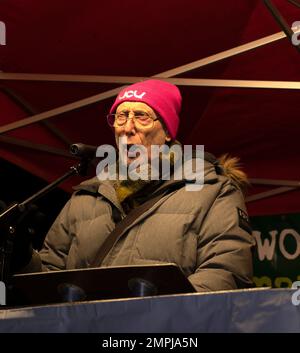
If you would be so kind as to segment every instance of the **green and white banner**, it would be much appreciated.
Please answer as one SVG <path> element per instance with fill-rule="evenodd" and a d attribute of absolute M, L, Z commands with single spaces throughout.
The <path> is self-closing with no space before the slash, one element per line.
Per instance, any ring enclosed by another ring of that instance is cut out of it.
<path fill-rule="evenodd" d="M 272 287 L 276 288 L 291 287 L 293 282 L 300 280 L 300 214 L 289 214 L 285 215 L 252 217 L 251 222 L 253 230 L 253 234 L 256 240 L 257 244 L 254 255 L 254 282 L 257 287 Z"/>

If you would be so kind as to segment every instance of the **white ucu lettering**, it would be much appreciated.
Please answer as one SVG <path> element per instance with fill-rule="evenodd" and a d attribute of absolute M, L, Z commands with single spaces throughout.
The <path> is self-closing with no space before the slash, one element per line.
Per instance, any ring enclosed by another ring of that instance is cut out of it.
<path fill-rule="evenodd" d="M 137 93 L 137 90 L 128 90 L 130 91 L 125 91 L 123 96 L 119 96 L 118 99 L 121 100 L 121 99 L 134 97 L 140 99 L 144 98 L 143 97 L 146 93 L 147 92 L 143 92 L 140 94 Z"/>

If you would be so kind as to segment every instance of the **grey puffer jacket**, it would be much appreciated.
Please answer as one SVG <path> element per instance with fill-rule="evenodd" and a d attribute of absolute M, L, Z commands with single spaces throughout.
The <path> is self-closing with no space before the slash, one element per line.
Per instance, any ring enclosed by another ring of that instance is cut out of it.
<path fill-rule="evenodd" d="M 175 263 L 180 267 L 197 291 L 206 291 L 227 290 L 252 286 L 252 250 L 254 242 L 249 225 L 242 192 L 233 180 L 225 174 L 217 160 L 211 157 L 205 160 L 204 187 L 199 191 L 187 191 L 184 186 L 164 196 L 151 208 L 134 222 L 108 254 L 99 266 L 114 266 L 165 263 Z M 80 184 L 55 221 L 47 235 L 42 250 L 34 255 L 29 265 L 21 272 L 29 272 L 85 268 L 90 267 L 99 248 L 115 227 L 113 215 L 117 212 L 123 217 L 125 216 L 111 181 L 99 181 L 96 177 Z"/>

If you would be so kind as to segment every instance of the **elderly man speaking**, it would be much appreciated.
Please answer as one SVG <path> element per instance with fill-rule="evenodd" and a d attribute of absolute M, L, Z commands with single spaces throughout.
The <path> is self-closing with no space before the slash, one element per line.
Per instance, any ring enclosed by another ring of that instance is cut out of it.
<path fill-rule="evenodd" d="M 235 160 L 226 158 L 221 162 L 206 152 L 203 159 L 203 175 L 201 187 L 189 191 L 186 187 L 192 180 L 174 178 L 179 157 L 170 151 L 159 155 L 158 178 L 120 178 L 120 165 L 116 170 L 115 177 L 104 180 L 97 176 L 80 184 L 57 218 L 46 236 L 43 247 L 39 252 L 29 250 L 29 256 L 13 256 L 22 272 L 30 272 L 98 267 L 174 263 L 178 265 L 197 291 L 214 291 L 250 287 L 252 283 L 252 248 L 254 244 L 245 207 L 242 189 L 246 177 L 236 166 Z M 127 87 L 120 92 L 110 110 L 107 120 L 115 135 L 122 168 L 129 169 L 135 164 L 140 153 L 135 153 L 134 147 L 147 153 L 148 162 L 153 160 L 153 146 L 181 146 L 176 140 L 180 120 L 181 96 L 179 89 L 170 83 L 160 80 L 146 80 Z M 104 256 L 100 254 L 104 244 L 121 222 L 143 206 L 148 204 L 126 228 Z M 170 165 L 171 178 L 163 178 L 162 165 L 167 159 Z M 154 167 L 150 163 L 146 163 L 148 170 Z M 135 170 L 139 171 L 144 165 L 140 164 Z"/>

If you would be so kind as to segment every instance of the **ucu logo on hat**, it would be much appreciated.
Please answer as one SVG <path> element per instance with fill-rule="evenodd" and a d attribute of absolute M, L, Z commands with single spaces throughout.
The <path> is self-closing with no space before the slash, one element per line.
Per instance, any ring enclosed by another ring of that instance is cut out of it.
<path fill-rule="evenodd" d="M 138 95 L 137 90 L 128 90 L 130 91 L 125 91 L 123 96 L 119 96 L 118 99 L 121 100 L 125 98 L 130 98 L 134 97 L 140 99 L 144 98 L 143 97 L 146 93 L 147 92 L 143 92 L 139 94 Z"/>

